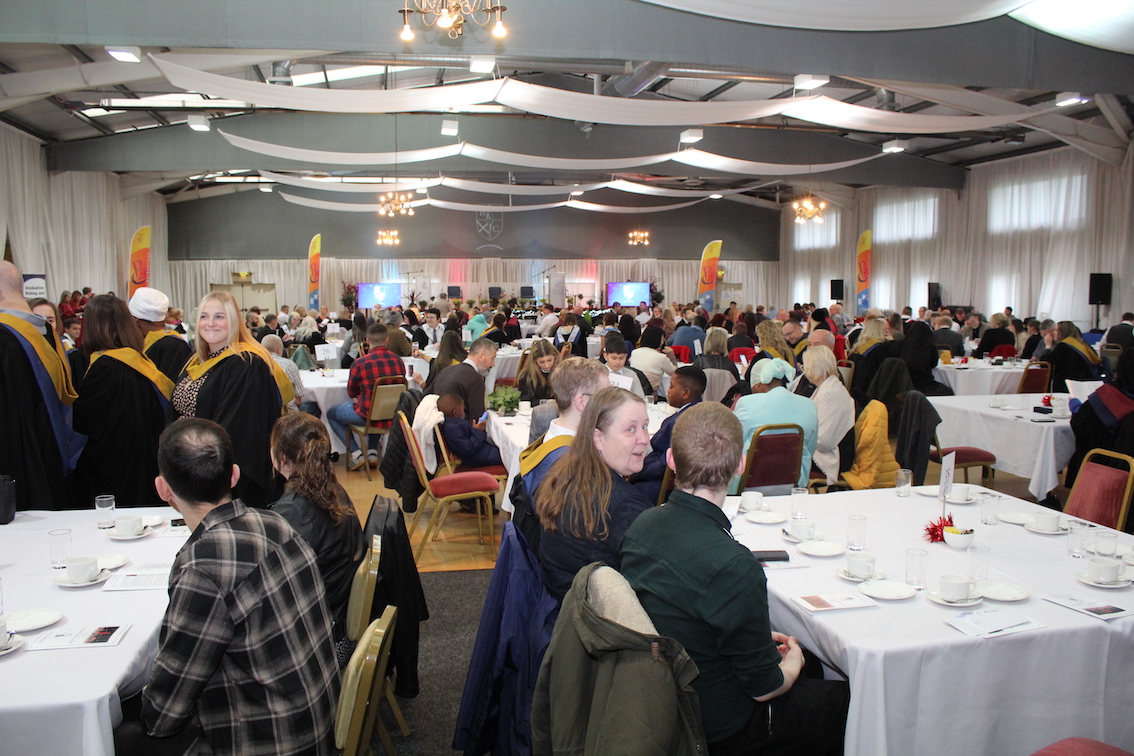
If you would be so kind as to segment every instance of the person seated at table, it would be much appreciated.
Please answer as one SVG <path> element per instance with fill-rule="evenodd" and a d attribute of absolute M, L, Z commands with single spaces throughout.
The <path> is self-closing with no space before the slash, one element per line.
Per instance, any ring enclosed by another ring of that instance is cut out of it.
<path fill-rule="evenodd" d="M 424 386 L 425 393 L 431 392 L 433 383 L 443 370 L 461 363 L 468 357 L 468 351 L 462 342 L 459 330 L 446 330 L 443 334 L 437 356 L 430 361 L 429 374 Z M 428 357 L 427 353 L 420 351 L 418 357 Z"/>
<path fill-rule="evenodd" d="M 677 327 L 673 333 L 666 341 L 666 346 L 683 346 L 689 349 L 691 356 L 697 353 L 696 343 L 703 349 L 708 323 L 707 319 L 699 315 L 693 315 L 691 310 L 686 312 L 690 318 L 685 325 Z"/>
<path fill-rule="evenodd" d="M 650 443 L 651 448 L 643 463 L 642 470 L 628 479 L 641 493 L 648 500 L 656 503 L 659 497 L 666 469 L 666 454 L 670 447 L 674 425 L 683 412 L 700 403 L 707 384 L 707 380 L 704 371 L 695 366 L 677 368 L 672 378 L 667 395 L 667 404 L 677 409 L 662 422 L 657 432 L 653 434 Z"/>
<path fill-rule="evenodd" d="M 312 416 L 300 413 L 283 415 L 275 424 L 269 441 L 274 469 L 286 480 L 283 496 L 268 508 L 284 518 L 312 549 L 321 576 L 334 626 L 332 637 L 335 643 L 345 647 L 347 605 L 355 572 L 366 552 L 366 541 L 351 498 L 337 481 L 330 457 L 330 438 L 325 426 Z"/>
<path fill-rule="evenodd" d="M 1058 327 L 1055 321 L 1051 319 L 1045 319 L 1039 323 L 1038 330 L 1041 338 L 1031 356 L 1031 361 L 1049 361 L 1052 351 L 1059 341 L 1058 331 Z"/>
<path fill-rule="evenodd" d="M 728 340 L 727 345 L 729 352 L 734 349 L 739 348 L 755 348 L 755 344 L 749 336 L 748 325 L 741 319 L 734 324 L 732 334 Z"/>
<path fill-rule="evenodd" d="M 631 349 L 637 344 L 641 336 L 641 324 L 632 316 L 628 314 L 623 314 L 619 320 L 618 325 L 618 330 L 625 341 L 629 342 Z"/>
<path fill-rule="evenodd" d="M 1051 350 L 1047 358 L 1052 368 L 1052 393 L 1067 393 L 1066 380 L 1090 381 L 1098 380 L 1099 374 L 1100 357 L 1091 346 L 1084 341 L 1078 327 L 1070 321 L 1059 321 L 1057 328 L 1058 341 Z"/>
<path fill-rule="evenodd" d="M 1110 327 L 1104 335 L 1101 341 L 1102 344 L 1121 346 L 1125 352 L 1134 349 L 1134 313 L 1128 312 L 1123 312 L 1120 323 Z"/>
<path fill-rule="evenodd" d="M 699 696 L 701 717 L 710 756 L 765 754 L 842 754 L 849 699 L 848 683 L 801 676 L 805 665 L 804 652 L 797 639 L 771 630 L 766 576 L 756 556 L 731 535 L 731 525 L 723 510 L 730 479 L 744 472 L 743 431 L 739 421 L 721 404 L 705 403 L 686 411 L 676 424 L 666 463 L 675 471 L 676 487 L 665 505 L 642 513 L 630 526 L 621 542 L 621 570 L 659 633 L 682 644 L 700 671 L 691 684 Z"/>
<path fill-rule="evenodd" d="M 1020 359 L 1031 360 L 1037 350 L 1043 346 L 1043 337 L 1040 332 L 1040 322 L 1034 318 L 1028 318 L 1025 322 L 1025 327 L 1027 335 L 1025 342 L 1019 353 Z"/>
<path fill-rule="evenodd" d="M 540 339 L 533 342 L 523 368 L 517 377 L 515 386 L 521 392 L 520 401 L 530 401 L 533 405 L 552 398 L 550 375 L 562 360 L 561 356 L 549 341 Z"/>
<path fill-rule="evenodd" d="M 193 535 L 176 556 L 169 577 L 169 601 L 150 675 L 141 695 L 141 727 L 150 737 L 176 739 L 184 752 L 226 754 L 332 754 L 340 676 L 332 636 L 332 618 L 316 556 L 306 541 L 277 513 L 254 510 L 232 495 L 240 474 L 231 443 L 221 426 L 203 419 L 182 419 L 165 429 L 158 448 L 157 493 L 180 513 Z M 115 732 L 115 749 L 119 754 L 172 752 L 171 745 L 146 740 L 143 734 L 125 724 Z"/>
<path fill-rule="evenodd" d="M 562 324 L 554 333 L 553 343 L 562 353 L 562 347 L 569 343 L 571 355 L 587 358 L 587 347 L 585 334 L 579 323 L 579 316 L 572 312 L 568 312 L 563 317 Z"/>
<path fill-rule="evenodd" d="M 985 332 L 989 328 L 989 324 L 984 321 L 980 313 L 974 310 L 968 312 L 964 325 L 961 329 L 961 335 L 967 341 L 975 341 L 979 342 Z"/>
<path fill-rule="evenodd" d="M 816 405 L 812 400 L 789 392 L 785 385 L 795 377 L 795 370 L 789 363 L 779 358 L 761 361 L 753 366 L 749 373 L 752 393 L 740 398 L 735 407 L 735 414 L 740 421 L 744 432 L 744 449 L 748 449 L 755 431 L 763 425 L 789 423 L 799 425 L 804 432 L 804 442 L 797 485 L 804 486 L 808 484 L 818 429 L 818 419 Z M 733 493 L 739 493 L 741 480 L 734 481 Z"/>
<path fill-rule="evenodd" d="M 704 344 L 704 352 L 694 358 L 692 365 L 703 370 L 708 370 L 712 369 L 723 370 L 731 374 L 738 381 L 740 377 L 736 365 L 728 356 L 728 334 L 723 327 L 711 327 L 707 333 Z"/>
<path fill-rule="evenodd" d="M 367 322 L 366 317 L 361 311 L 357 311 L 352 315 L 351 328 L 344 338 L 343 347 L 343 356 L 340 363 L 343 368 L 348 369 L 353 361 L 359 357 L 366 343 Z"/>
<path fill-rule="evenodd" d="M 973 357 L 980 359 L 990 355 L 997 346 L 1010 346 L 1015 348 L 1016 342 L 1016 337 L 1009 329 L 1010 319 L 1002 313 L 996 312 L 990 318 L 988 326 L 981 337 L 978 346 L 973 352 Z"/>
<path fill-rule="evenodd" d="M 610 332 L 618 331 L 618 315 L 613 308 L 602 315 L 602 326 L 597 331 L 598 335 L 603 336 Z"/>
<path fill-rule="evenodd" d="M 953 356 L 964 356 L 964 341 L 960 334 L 953 329 L 953 319 L 947 315 L 942 315 L 937 319 L 935 328 L 932 333 L 932 340 L 939 352 L 948 349 Z"/>
<path fill-rule="evenodd" d="M 432 345 L 439 345 L 444 333 L 444 329 L 440 319 L 440 311 L 434 307 L 424 311 L 422 325 L 416 330 L 413 341 L 420 350 Z"/>
<path fill-rule="evenodd" d="M 489 326 L 491 307 L 487 304 L 482 304 L 469 319 L 466 326 L 471 332 L 470 338 L 473 342 L 480 337 Z"/>
<path fill-rule="evenodd" d="M 1115 372 L 1110 381 L 1104 384 L 1091 394 L 1073 414 L 1070 422 L 1075 438 L 1075 451 L 1067 465 L 1065 486 L 1071 489 L 1083 460 L 1088 452 L 1094 449 L 1104 449 L 1134 456 L 1134 421 L 1128 420 L 1134 413 L 1134 350 L 1124 350 L 1119 357 Z M 1134 525 L 1134 519 L 1128 518 L 1127 531 Z"/>
<path fill-rule="evenodd" d="M 855 365 L 852 390 L 867 391 L 879 367 L 885 359 L 895 355 L 895 350 L 892 346 L 893 342 L 888 339 L 889 333 L 888 323 L 883 318 L 876 318 L 864 322 L 860 337 L 848 357 Z"/>
<path fill-rule="evenodd" d="M 352 400 L 332 407 L 327 411 L 327 420 L 336 436 L 348 441 L 349 460 L 347 469 L 358 469 L 369 460 L 376 463 L 379 459 L 379 446 L 382 436 L 371 434 L 368 439 L 368 449 L 365 453 L 359 448 L 355 435 L 348 432 L 348 426 L 366 426 L 369 415 L 374 387 L 380 380 L 404 377 L 406 368 L 402 360 L 386 347 L 388 329 L 383 324 L 376 324 L 369 327 L 367 334 L 369 351 L 352 364 L 349 373 L 347 391 Z M 391 420 L 375 422 L 374 428 L 388 428 L 392 424 Z"/>
<path fill-rule="evenodd" d="M 296 332 L 298 331 L 301 325 L 303 317 L 298 312 L 294 312 L 289 315 L 286 332 L 289 340 L 293 340 Z"/>
<path fill-rule="evenodd" d="M 542 527 L 540 558 L 544 583 L 551 595 L 561 602 L 577 571 L 590 563 L 599 561 L 619 570 L 619 552 L 623 535 L 636 517 L 654 505 L 624 479 L 640 470 L 649 447 L 648 416 L 645 402 L 631 392 L 608 386 L 591 396 L 581 418 L 577 433 L 569 449 L 551 468 L 535 492 L 535 508 Z"/>
<path fill-rule="evenodd" d="M 382 313 L 381 319 L 387 330 L 387 336 L 386 347 L 398 357 L 410 357 L 413 353 L 413 348 L 408 337 L 401 327 L 403 323 L 403 314 L 396 310 L 387 310 Z"/>
<path fill-rule="evenodd" d="M 628 386 L 624 385 L 621 386 L 644 398 L 646 392 L 650 387 L 649 381 L 642 372 L 627 366 L 627 343 L 620 332 L 610 332 L 603 338 L 603 351 L 602 356 L 608 372 L 608 376 L 613 375 L 621 376 L 630 382 Z M 611 379 L 611 385 L 615 385 L 616 379 Z"/>
<path fill-rule="evenodd" d="M 676 367 L 676 359 L 673 355 L 672 349 L 664 346 L 664 330 L 653 326 L 648 326 L 644 330 L 638 345 L 630 356 L 629 361 L 630 367 L 642 372 L 649 380 L 652 394 L 656 394 L 660 388 L 663 375 L 672 375 Z"/>
<path fill-rule="evenodd" d="M 283 356 L 283 340 L 275 334 L 269 334 L 261 341 L 262 345 L 269 353 L 275 363 L 282 369 L 292 385 L 295 395 L 294 400 L 286 405 L 288 409 L 297 409 L 301 412 L 320 418 L 322 414 L 317 402 L 311 399 L 306 400 L 308 392 L 304 386 L 301 373 L 295 362 Z"/>
<path fill-rule="evenodd" d="M 1015 339 L 1016 355 L 1018 357 L 1023 350 L 1029 337 L 1029 333 L 1022 319 L 1009 318 L 1009 329 Z"/>
<path fill-rule="evenodd" d="M 908 325 L 905 339 L 896 347 L 909 372 L 910 378 L 915 389 L 928 396 L 946 396 L 954 393 L 949 387 L 939 382 L 934 378 L 933 371 L 938 365 L 940 357 L 936 346 L 933 341 L 933 334 L 928 324 L 920 321 L 911 321 Z"/>
<path fill-rule="evenodd" d="M 551 338 L 555 330 L 559 324 L 559 316 L 551 304 L 544 304 L 542 308 L 542 313 L 536 333 L 536 335 Z"/>
<path fill-rule="evenodd" d="M 803 351 L 807 348 L 807 344 L 806 335 L 800 322 L 793 318 L 784 324 L 781 332 L 788 346 L 792 351 L 796 366 L 800 364 Z"/>
<path fill-rule="evenodd" d="M 782 333 L 782 323 L 775 319 L 766 319 L 757 328 L 757 353 L 746 372 L 745 381 L 751 382 L 750 377 L 755 367 L 759 362 L 770 359 L 779 359 L 786 362 L 794 368 L 795 364 L 795 355 Z"/>
<path fill-rule="evenodd" d="M 500 450 L 489 440 L 485 430 L 486 420 L 474 423 L 465 417 L 464 403 L 461 397 L 455 394 L 449 393 L 440 396 L 437 401 L 437 408 L 445 417 L 442 426 L 442 432 L 450 452 L 455 456 L 467 467 L 488 467 L 502 464 Z"/>
<path fill-rule="evenodd" d="M 268 313 L 262 316 L 263 325 L 260 326 L 253 331 L 253 335 L 256 340 L 262 342 L 264 337 L 270 334 L 281 335 L 282 331 L 278 326 L 278 319 L 275 313 Z"/>
<path fill-rule="evenodd" d="M 803 360 L 806 379 L 816 387 L 809 397 L 815 405 L 818 422 L 814 452 L 812 456 L 813 465 L 827 480 L 828 484 L 836 482 L 840 473 L 851 468 L 855 439 L 853 431 L 856 418 L 854 401 L 847 390 L 839 374 L 833 351 L 825 345 L 812 345 L 804 354 Z M 849 452 L 849 459 L 843 459 L 843 450 Z"/>
<path fill-rule="evenodd" d="M 461 397 L 464 404 L 466 417 L 479 419 L 485 413 L 485 379 L 495 365 L 497 345 L 488 338 L 480 338 L 473 342 L 469 349 L 467 358 L 459 364 L 445 369 L 433 382 L 427 392 L 439 396 L 449 393 L 454 393 Z"/>
<path fill-rule="evenodd" d="M 499 346 L 504 346 L 511 343 L 511 339 L 504 329 L 505 325 L 507 319 L 503 312 L 498 312 L 493 317 L 491 326 L 482 333 L 482 337 L 490 339 Z"/>

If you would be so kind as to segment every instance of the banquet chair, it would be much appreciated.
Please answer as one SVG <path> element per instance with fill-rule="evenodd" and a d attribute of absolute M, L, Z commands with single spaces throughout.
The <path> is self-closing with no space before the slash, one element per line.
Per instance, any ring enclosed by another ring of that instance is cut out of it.
<path fill-rule="evenodd" d="M 943 458 L 951 453 L 955 453 L 954 470 L 964 470 L 965 484 L 969 482 L 969 468 L 978 467 L 982 468 L 982 483 L 989 488 L 993 488 L 995 470 L 993 466 L 997 460 L 996 456 L 991 452 L 975 447 L 965 446 L 942 448 L 936 433 L 934 433 L 933 442 L 930 452 L 930 461 L 941 465 Z"/>
<path fill-rule="evenodd" d="M 835 344 L 833 350 L 837 360 L 843 360 L 847 358 L 846 341 L 847 343 L 846 336 L 841 334 L 835 334 Z"/>
<path fill-rule="evenodd" d="M 569 359 L 572 355 L 572 344 L 569 342 L 565 342 L 560 348 L 560 355 L 561 359 Z"/>
<path fill-rule="evenodd" d="M 753 361 L 756 355 L 756 349 L 745 347 L 738 347 L 731 350 L 730 351 L 728 356 L 731 361 L 739 364 L 741 361 L 741 356 L 744 356 L 749 364 Z"/>
<path fill-rule="evenodd" d="M 1017 390 L 1017 394 L 1047 393 L 1050 387 L 1051 368 L 1050 363 L 1040 361 L 1028 363 L 1025 367 Z"/>
<path fill-rule="evenodd" d="M 426 544 L 439 528 L 442 515 L 447 512 L 451 505 L 465 500 L 475 500 L 480 544 L 484 541 L 483 517 L 488 516 L 491 535 L 495 541 L 492 497 L 501 489 L 497 479 L 487 473 L 478 471 L 458 473 L 430 479 L 420 447 L 409 421 L 403 412 L 398 411 L 397 416 L 420 484 L 424 487 L 427 500 L 421 503 L 414 515 L 409 530 L 411 536 L 430 498 L 436 503 L 421 541 L 414 553 L 415 560 L 419 558 Z"/>
<path fill-rule="evenodd" d="M 691 363 L 692 359 L 691 350 L 687 347 L 679 345 L 675 345 L 671 347 L 679 362 L 687 364 Z"/>
<path fill-rule="evenodd" d="M 442 466 L 447 474 L 479 471 L 488 473 L 494 477 L 502 484 L 506 482 L 509 474 L 504 465 L 493 465 L 476 467 L 463 464 L 460 459 L 451 454 L 445 440 L 441 423 L 434 427 L 436 439 L 442 458 Z"/>
<path fill-rule="evenodd" d="M 951 349 L 942 349 L 938 351 L 939 358 L 942 364 L 947 365 L 952 365 L 952 353 Z"/>
<path fill-rule="evenodd" d="M 335 743 L 345 756 L 370 756 L 372 735 L 377 731 L 386 753 L 395 756 L 396 750 L 388 732 L 378 714 L 393 635 L 397 611 L 396 607 L 388 606 L 381 617 L 370 623 L 362 635 L 343 673 L 335 723 Z"/>
<path fill-rule="evenodd" d="M 527 362 L 530 357 L 531 351 L 532 351 L 530 346 L 522 351 L 518 365 L 517 372 L 517 376 L 521 375 Z"/>
<path fill-rule="evenodd" d="M 288 359 L 294 359 L 295 353 L 301 349 L 308 352 L 308 356 L 311 357 L 310 351 L 306 345 L 294 343 L 287 346 L 287 350 L 286 355 Z"/>
<path fill-rule="evenodd" d="M 855 362 L 848 360 L 839 360 L 837 363 L 837 368 L 845 386 L 849 392 L 852 387 L 855 368 Z"/>
<path fill-rule="evenodd" d="M 1099 347 L 1098 351 L 1100 358 L 1109 358 L 1112 365 L 1116 365 L 1118 360 L 1122 353 L 1123 347 L 1118 344 L 1104 344 Z"/>
<path fill-rule="evenodd" d="M 721 402 L 738 380 L 730 371 L 716 368 L 708 368 L 704 370 L 706 378 L 706 387 L 702 396 L 703 401 L 710 402 Z"/>
<path fill-rule="evenodd" d="M 672 468 L 667 466 L 663 478 L 659 496 L 656 502 L 656 506 L 661 506 L 666 502 L 675 487 L 675 474 Z"/>
<path fill-rule="evenodd" d="M 1063 739 L 1034 752 L 1031 756 L 1132 756 L 1130 752 L 1114 746 L 1093 739 L 1080 737 L 1072 737 Z"/>
<path fill-rule="evenodd" d="M 997 345 L 989 354 L 990 359 L 1000 358 L 1013 358 L 1017 355 L 1017 351 L 1015 345 Z"/>
<path fill-rule="evenodd" d="M 350 449 L 350 435 L 354 434 L 359 448 L 364 454 L 364 461 L 362 465 L 368 481 L 372 480 L 369 462 L 365 459 L 369 435 L 384 435 L 389 433 L 400 396 L 407 390 L 406 378 L 399 376 L 386 376 L 378 380 L 373 387 L 369 414 L 365 425 L 347 425 L 346 448 Z M 385 427 L 377 427 L 377 423 L 389 422 Z"/>
<path fill-rule="evenodd" d="M 796 486 L 799 478 L 804 442 L 803 428 L 795 424 L 770 424 L 758 427 L 752 436 L 747 453 L 746 468 L 743 478 L 741 490 L 756 488 L 763 489 L 789 489 Z"/>
<path fill-rule="evenodd" d="M 1066 514 L 1121 531 L 1125 528 L 1131 501 L 1131 494 L 1134 489 L 1134 458 L 1127 455 L 1103 449 L 1092 449 L 1084 459 L 1064 510 Z M 1126 471 L 1094 459 L 1108 459 L 1125 464 Z"/>

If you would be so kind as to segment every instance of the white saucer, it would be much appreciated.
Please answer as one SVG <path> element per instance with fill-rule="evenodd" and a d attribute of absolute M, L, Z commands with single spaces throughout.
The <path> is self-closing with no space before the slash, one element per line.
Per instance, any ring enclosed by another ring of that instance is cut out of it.
<path fill-rule="evenodd" d="M 74 583 L 67 581 L 65 571 L 60 575 L 54 578 L 55 584 L 61 587 L 68 588 L 80 588 L 87 587 L 101 583 L 107 580 L 111 575 L 110 571 L 104 569 L 98 573 L 94 579 L 88 582 L 80 583 Z"/>
<path fill-rule="evenodd" d="M 782 528 L 781 533 L 782 537 L 789 542 L 798 544 L 805 542 L 800 539 L 790 534 L 788 530 Z M 814 537 L 810 540 L 815 541 L 821 541 L 823 538 L 823 533 L 815 530 Z"/>
<path fill-rule="evenodd" d="M 1055 531 L 1051 531 L 1036 529 L 1030 521 L 1024 525 L 1025 529 L 1031 532 L 1044 535 L 1065 535 L 1068 531 L 1067 527 L 1060 526 L 1059 530 Z"/>
<path fill-rule="evenodd" d="M 1027 599 L 1030 593 L 1022 586 L 1009 583 L 985 580 L 976 582 L 976 590 L 983 597 L 994 601 L 1011 602 Z"/>
<path fill-rule="evenodd" d="M 751 522 L 761 524 L 776 524 L 784 522 L 788 519 L 787 515 L 782 513 L 766 510 L 757 510 L 744 513 L 745 519 Z"/>
<path fill-rule="evenodd" d="M 946 503 L 956 505 L 966 505 L 974 503 L 976 500 L 976 498 L 971 496 L 966 499 L 958 499 L 946 498 Z"/>
<path fill-rule="evenodd" d="M 852 582 L 859 583 L 865 582 L 865 580 L 883 580 L 885 577 L 885 573 L 877 569 L 872 577 L 872 578 L 865 579 L 852 575 L 845 570 L 845 567 L 841 567 L 836 570 L 836 575 L 839 577 Z"/>
<path fill-rule="evenodd" d="M 912 488 L 914 492 L 920 495 L 932 498 L 938 498 L 939 494 L 939 486 L 935 485 L 925 485 L 921 486 L 917 486 Z"/>
<path fill-rule="evenodd" d="M 1033 521 L 1033 516 L 1020 512 L 1002 512 L 997 516 L 1000 522 L 1016 525 L 1027 525 Z"/>
<path fill-rule="evenodd" d="M 46 608 L 34 608 L 21 610 L 5 615 L 9 632 L 15 633 L 30 632 L 53 624 L 62 618 L 62 611 Z"/>
<path fill-rule="evenodd" d="M 811 556 L 822 557 L 829 557 L 838 556 L 846 552 L 846 547 L 837 543 L 817 540 L 807 542 L 803 542 L 798 545 L 799 550 L 803 553 Z"/>
<path fill-rule="evenodd" d="M 117 529 L 115 528 L 104 531 L 110 539 L 118 541 L 131 541 L 140 539 L 148 536 L 153 533 L 152 527 L 146 526 L 139 534 L 133 535 L 118 534 Z"/>
<path fill-rule="evenodd" d="M 862 582 L 859 586 L 859 591 L 870 597 L 886 600 L 900 600 L 910 598 L 916 594 L 915 589 L 907 584 L 897 581 L 876 579 Z"/>
<path fill-rule="evenodd" d="M 1131 579 L 1127 578 L 1123 578 L 1113 583 L 1098 583 L 1090 580 L 1086 571 L 1076 573 L 1075 578 L 1083 583 L 1094 587 L 1106 589 L 1120 589 L 1125 588 L 1131 585 Z"/>
<path fill-rule="evenodd" d="M 144 526 L 156 528 L 162 525 L 166 521 L 160 516 L 155 515 L 151 516 L 144 516 L 142 519 Z"/>
<path fill-rule="evenodd" d="M 112 570 L 124 566 L 129 561 L 127 556 L 122 554 L 114 554 L 110 555 L 101 555 L 97 557 L 99 570 Z"/>
<path fill-rule="evenodd" d="M 937 592 L 926 590 L 925 593 L 927 598 L 933 602 L 944 606 L 957 607 L 970 607 L 981 603 L 983 599 L 980 595 L 970 597 L 960 601 L 949 601 L 940 596 Z"/>
<path fill-rule="evenodd" d="M 1134 552 L 1128 552 L 1123 554 L 1121 558 L 1126 564 L 1134 565 Z"/>
<path fill-rule="evenodd" d="M 24 644 L 25 640 L 21 635 L 15 634 L 10 636 L 9 647 L 0 651 L 0 657 L 11 653 L 21 648 Z"/>

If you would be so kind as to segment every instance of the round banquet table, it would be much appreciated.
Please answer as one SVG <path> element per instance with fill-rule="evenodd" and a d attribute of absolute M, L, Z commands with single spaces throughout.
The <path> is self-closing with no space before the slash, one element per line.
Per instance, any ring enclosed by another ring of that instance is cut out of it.
<path fill-rule="evenodd" d="M 1024 370 L 1023 365 L 990 366 L 980 361 L 970 361 L 969 365 L 940 365 L 933 370 L 934 379 L 952 388 L 956 396 L 969 396 L 1016 393 Z"/>

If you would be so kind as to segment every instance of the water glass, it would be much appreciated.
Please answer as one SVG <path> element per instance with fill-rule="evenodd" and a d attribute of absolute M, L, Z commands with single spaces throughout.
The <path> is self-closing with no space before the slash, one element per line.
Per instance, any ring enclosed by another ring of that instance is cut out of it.
<path fill-rule="evenodd" d="M 65 569 L 67 561 L 71 558 L 71 530 L 67 529 L 58 529 L 49 531 L 48 536 L 50 558 L 52 569 Z"/>
<path fill-rule="evenodd" d="M 1116 555 L 1117 537 L 1117 533 L 1104 530 L 1099 530 L 1094 537 L 1094 549 L 1097 556 L 1102 557 L 1112 558 Z"/>
<path fill-rule="evenodd" d="M 906 549 L 905 581 L 908 585 L 918 591 L 923 590 L 926 586 L 928 562 L 928 550 L 918 548 L 918 549 Z"/>
<path fill-rule="evenodd" d="M 1067 551 L 1068 555 L 1074 558 L 1085 558 L 1091 546 L 1091 530 L 1088 522 L 1080 520 L 1071 520 L 1067 523 L 1068 535 L 1068 544 Z"/>
<path fill-rule="evenodd" d="M 95 505 L 97 520 L 97 527 L 100 529 L 110 529 L 114 527 L 116 519 L 116 503 L 114 495 L 99 495 L 95 497 Z"/>
<path fill-rule="evenodd" d="M 791 503 L 791 519 L 805 519 L 808 515 L 808 509 L 807 505 L 808 493 L 808 488 L 792 488 L 790 501 Z"/>
<path fill-rule="evenodd" d="M 848 516 L 847 533 L 847 547 L 850 552 L 861 551 L 865 549 L 866 541 L 866 516 L 859 514 L 853 514 Z"/>
<path fill-rule="evenodd" d="M 898 497 L 909 497 L 911 494 L 912 480 L 912 471 L 908 469 L 898 469 L 896 476 L 896 492 Z"/>
<path fill-rule="evenodd" d="M 984 494 L 981 503 L 981 523 L 985 525 L 997 525 L 999 522 L 999 510 L 1001 497 L 996 494 Z"/>
<path fill-rule="evenodd" d="M 968 548 L 970 562 L 969 577 L 974 581 L 988 580 L 988 565 L 989 547 L 981 545 L 973 545 Z"/>

